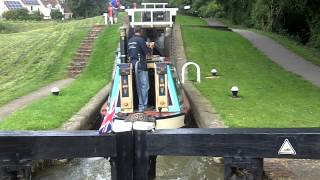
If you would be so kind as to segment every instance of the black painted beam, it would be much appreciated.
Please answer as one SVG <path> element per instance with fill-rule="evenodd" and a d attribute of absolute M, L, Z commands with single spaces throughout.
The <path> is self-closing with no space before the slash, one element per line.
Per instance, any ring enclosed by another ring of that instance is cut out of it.
<path fill-rule="evenodd" d="M 228 128 L 226 129 L 186 129 L 164 130 L 147 133 L 147 151 L 149 155 L 166 155 L 189 156 L 205 156 L 228 157 L 268 158 L 286 158 L 309 159 L 320 159 L 320 128 L 292 129 L 236 129 Z M 279 155 L 278 152 L 285 140 L 288 139 L 296 153 L 296 155 Z"/>
<path fill-rule="evenodd" d="M 33 160 L 46 159 L 80 158 L 91 157 L 114 157 L 117 155 L 116 148 L 116 138 L 114 134 L 110 134 L 102 136 L 96 131 L 48 131 L 9 131 L 5 132 L 0 132 L 0 161 L 6 160 L 11 161 L 17 161 L 23 159 Z"/>

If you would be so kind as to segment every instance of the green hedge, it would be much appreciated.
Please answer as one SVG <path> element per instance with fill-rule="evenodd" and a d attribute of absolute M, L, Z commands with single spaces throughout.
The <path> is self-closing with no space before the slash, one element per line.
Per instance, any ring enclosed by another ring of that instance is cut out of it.
<path fill-rule="evenodd" d="M 13 10 L 7 11 L 3 13 L 3 17 L 7 20 L 32 20 L 41 21 L 43 19 L 43 15 L 38 11 L 34 12 L 30 14 L 29 15 L 29 11 L 26 9 L 15 9 L 17 10 Z"/>

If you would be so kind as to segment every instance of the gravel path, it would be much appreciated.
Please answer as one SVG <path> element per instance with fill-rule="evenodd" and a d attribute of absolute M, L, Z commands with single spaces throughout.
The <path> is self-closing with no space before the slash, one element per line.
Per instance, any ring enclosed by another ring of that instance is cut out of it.
<path fill-rule="evenodd" d="M 1 107 L 0 108 L 0 121 L 1 121 L 15 111 L 22 108 L 27 105 L 34 101 L 46 96 L 50 94 L 53 87 L 59 87 L 60 89 L 70 84 L 75 79 L 69 78 L 68 79 L 60 80 L 55 82 L 29 94 L 21 97 L 13 101 L 12 101 L 5 105 Z"/>

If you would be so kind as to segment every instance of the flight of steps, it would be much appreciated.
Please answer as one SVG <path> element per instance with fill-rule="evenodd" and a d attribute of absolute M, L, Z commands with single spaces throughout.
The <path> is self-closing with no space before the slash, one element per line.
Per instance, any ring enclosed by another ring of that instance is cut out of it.
<path fill-rule="evenodd" d="M 102 32 L 104 30 L 105 26 L 103 25 L 96 25 L 95 27 L 94 25 L 86 37 L 81 43 L 81 45 L 78 49 L 74 56 L 73 60 L 68 67 L 68 72 L 69 77 L 75 78 L 78 75 L 83 71 L 91 55 L 93 47 L 95 41 L 98 37 L 101 31 Z"/>

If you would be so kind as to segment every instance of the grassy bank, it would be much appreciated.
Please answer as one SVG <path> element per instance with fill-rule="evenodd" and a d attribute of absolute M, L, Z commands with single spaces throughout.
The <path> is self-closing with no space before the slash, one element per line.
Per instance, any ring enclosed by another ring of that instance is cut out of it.
<path fill-rule="evenodd" d="M 41 26 L 36 26 L 35 24 L 39 25 L 39 23 L 21 22 L 9 22 L 14 25 L 16 29 L 29 27 L 28 28 L 32 29 L 24 32 L 5 34 L 0 34 L 0 89 L 0 106 L 14 99 L 56 80 L 65 78 L 67 70 L 67 66 L 72 59 L 74 53 L 79 46 L 81 41 L 86 35 L 92 25 L 101 22 L 100 17 L 76 21 L 71 21 L 67 23 L 63 23 L 43 22 Z M 35 26 L 39 29 L 34 29 Z"/>
<path fill-rule="evenodd" d="M 189 16 L 179 15 L 176 17 L 176 21 L 178 24 L 185 25 L 207 25 L 207 22 L 203 19 L 201 19 L 197 17 Z"/>
<path fill-rule="evenodd" d="M 188 59 L 191 59 L 200 65 L 202 72 L 202 84 L 194 84 L 206 98 L 212 103 L 228 126 L 233 127 L 320 127 L 320 123 L 318 120 L 320 117 L 320 89 L 315 87 L 310 83 L 295 75 L 284 70 L 275 64 L 256 49 L 246 40 L 236 33 L 220 31 L 209 29 L 189 27 L 182 27 L 184 42 Z M 240 86 L 240 91 L 241 99 L 232 99 L 230 95 L 230 88 L 234 85 Z M 217 68 L 221 76 L 217 79 L 207 79 L 206 76 L 209 76 L 211 68 Z M 189 74 L 194 81 L 195 74 L 192 70 Z"/>
<path fill-rule="evenodd" d="M 15 33 L 31 31 L 33 30 L 45 28 L 59 24 L 57 23 L 59 22 L 51 21 L 0 21 L 0 33 L 3 34 Z"/>
<path fill-rule="evenodd" d="M 93 53 L 85 70 L 69 87 L 62 90 L 61 96 L 49 96 L 33 103 L 24 109 L 16 112 L 11 116 L 4 120 L 0 125 L 0 129 L 11 130 L 41 130 L 58 128 L 65 122 L 75 113 L 88 102 L 90 98 L 94 96 L 111 78 L 112 70 L 114 59 L 114 50 L 116 49 L 118 42 L 118 26 L 111 27 L 108 27 L 100 36 L 95 45 Z"/>

